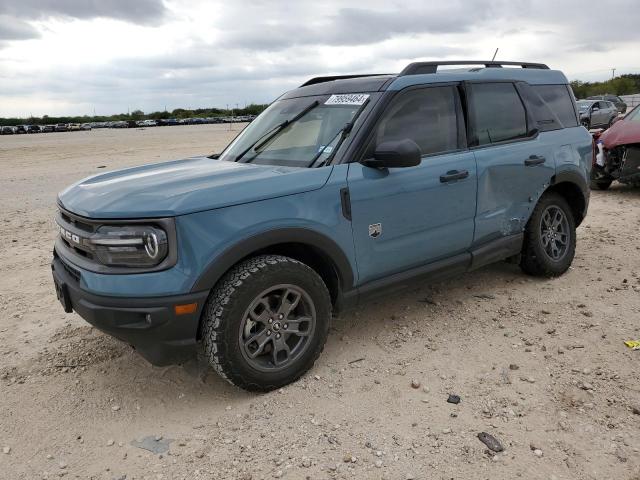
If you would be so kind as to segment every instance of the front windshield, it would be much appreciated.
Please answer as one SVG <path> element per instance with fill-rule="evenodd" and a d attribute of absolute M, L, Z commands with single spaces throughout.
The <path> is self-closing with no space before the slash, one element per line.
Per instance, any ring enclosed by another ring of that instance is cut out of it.
<path fill-rule="evenodd" d="M 640 105 L 638 106 L 637 106 L 626 116 L 625 120 L 640 123 Z"/>
<path fill-rule="evenodd" d="M 314 158 L 320 163 L 332 154 L 333 150 L 339 141 L 341 129 L 352 120 L 371 94 L 349 94 L 347 95 L 329 95 L 284 99 L 274 102 L 245 129 L 224 151 L 220 156 L 220 160 L 235 161 L 241 156 L 243 162 L 272 165 L 307 167 Z M 293 119 L 307 108 L 308 112 L 279 131 L 278 126 L 284 122 Z M 277 132 L 271 139 L 269 133 Z M 371 102 L 363 108 L 370 108 Z M 263 138 L 269 139 L 266 143 Z"/>

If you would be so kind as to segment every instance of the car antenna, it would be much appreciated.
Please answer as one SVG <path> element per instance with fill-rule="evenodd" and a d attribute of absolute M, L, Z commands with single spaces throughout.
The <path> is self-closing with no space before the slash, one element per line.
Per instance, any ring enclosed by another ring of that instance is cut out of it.
<path fill-rule="evenodd" d="M 491 61 L 494 61 L 498 52 L 499 48 L 498 46 L 495 51 Z"/>

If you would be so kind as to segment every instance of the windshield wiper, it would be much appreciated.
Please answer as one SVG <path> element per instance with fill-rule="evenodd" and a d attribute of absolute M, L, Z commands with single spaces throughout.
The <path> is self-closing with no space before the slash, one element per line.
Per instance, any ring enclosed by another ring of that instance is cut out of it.
<path fill-rule="evenodd" d="M 316 100 L 292 118 L 280 123 L 257 139 L 237 156 L 234 161 L 237 162 L 252 149 L 257 150 L 275 137 L 278 133 L 291 124 L 294 123 L 304 116 L 310 111 L 319 105 L 319 101 Z M 247 162 L 251 161 L 254 157 L 250 158 Z"/>
<path fill-rule="evenodd" d="M 318 158 L 324 153 L 325 149 L 333 143 L 339 135 L 340 138 L 325 160 L 319 163 L 316 168 L 318 168 L 330 162 L 333 158 L 339 148 L 351 131 L 357 119 L 365 108 L 369 101 L 368 97 L 356 112 L 352 119 L 341 128 L 322 149 L 317 152 L 307 166 L 307 168 L 313 167 Z"/>

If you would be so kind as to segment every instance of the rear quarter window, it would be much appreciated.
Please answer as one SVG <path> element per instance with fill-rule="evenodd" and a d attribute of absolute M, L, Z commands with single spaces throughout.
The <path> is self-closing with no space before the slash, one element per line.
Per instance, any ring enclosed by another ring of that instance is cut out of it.
<path fill-rule="evenodd" d="M 551 110 L 557 116 L 563 127 L 574 127 L 578 125 L 577 117 L 574 108 L 573 100 L 566 85 L 534 85 L 532 87 L 544 101 Z"/>

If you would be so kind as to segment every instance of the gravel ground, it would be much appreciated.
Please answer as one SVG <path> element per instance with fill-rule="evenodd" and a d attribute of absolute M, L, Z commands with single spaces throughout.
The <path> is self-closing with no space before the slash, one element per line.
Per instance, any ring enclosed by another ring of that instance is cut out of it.
<path fill-rule="evenodd" d="M 49 264 L 54 235 L 55 193 L 73 181 L 100 171 L 218 151 L 237 133 L 221 125 L 0 136 L 1 198 L 0 258 L 0 477 L 9 479 L 68 478 L 117 479 L 444 479 L 640 479 L 640 352 L 625 347 L 623 340 L 640 339 L 640 190 L 616 185 L 608 192 L 593 192 L 589 216 L 579 229 L 577 253 L 572 269 L 560 279 L 546 280 L 527 278 L 514 265 L 500 264 L 435 285 L 418 285 L 335 319 L 325 351 L 311 372 L 289 387 L 264 395 L 248 394 L 225 383 L 212 371 L 195 363 L 167 368 L 151 367 L 130 348 L 93 329 L 75 314 L 64 314 L 53 293 Z M 505 449 L 498 454 L 488 449 L 477 437 L 482 431 L 494 436 Z M 446 402 L 450 393 L 461 397 L 459 405 Z"/>

